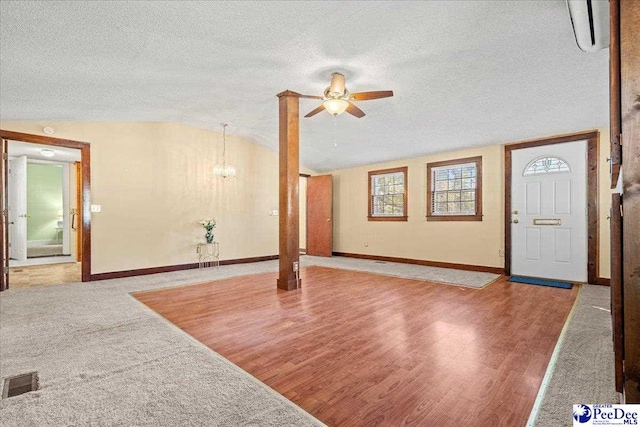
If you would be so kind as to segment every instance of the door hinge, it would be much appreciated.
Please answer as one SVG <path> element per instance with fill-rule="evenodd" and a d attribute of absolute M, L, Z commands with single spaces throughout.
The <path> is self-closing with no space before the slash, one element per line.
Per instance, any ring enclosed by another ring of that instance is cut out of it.
<path fill-rule="evenodd" d="M 5 209 L 3 210 L 2 211 L 2 216 L 6 218 L 8 215 L 8 211 L 9 210 Z"/>
<path fill-rule="evenodd" d="M 7 153 L 3 153 L 3 160 L 7 160 L 8 159 L 8 155 Z"/>
<path fill-rule="evenodd" d="M 621 203 L 619 207 L 620 212 L 620 216 L 623 217 L 623 206 Z"/>
<path fill-rule="evenodd" d="M 6 265 L 4 266 L 3 267 L 3 274 L 6 275 L 9 273 L 9 269 Z"/>

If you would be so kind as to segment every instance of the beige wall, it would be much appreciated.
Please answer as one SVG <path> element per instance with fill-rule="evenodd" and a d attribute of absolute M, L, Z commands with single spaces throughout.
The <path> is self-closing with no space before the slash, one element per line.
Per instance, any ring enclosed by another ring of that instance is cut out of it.
<path fill-rule="evenodd" d="M 504 267 L 504 258 L 499 254 L 504 248 L 504 145 L 495 145 L 487 147 L 470 149 L 333 171 L 334 181 L 334 251 L 363 254 L 387 256 L 495 267 Z M 426 212 L 426 163 L 474 156 L 483 156 L 483 222 L 427 222 L 425 218 Z M 408 165 L 408 222 L 367 221 L 368 200 L 367 171 L 390 168 Z M 606 218 L 609 214 L 610 196 L 607 158 L 609 142 L 608 128 L 600 129 L 599 188 L 600 242 L 599 259 L 599 276 L 609 278 L 609 224 Z"/>
<path fill-rule="evenodd" d="M 278 254 L 278 217 L 269 215 L 270 210 L 278 208 L 278 159 L 276 154 L 240 137 L 228 135 L 227 159 L 237 167 L 238 177 L 224 180 L 213 175 L 213 167 L 222 155 L 222 134 L 178 124 L 164 123 L 104 122 L 6 122 L 0 123 L 2 129 L 42 135 L 43 126 L 52 126 L 56 131 L 54 136 L 91 143 L 91 169 L 92 203 L 102 205 L 102 212 L 92 214 L 92 273 L 98 273 L 197 262 L 195 244 L 204 241 L 205 230 L 197 223 L 204 218 L 216 217 L 218 224 L 214 231 L 215 239 L 220 242 L 221 260 Z"/>
<path fill-rule="evenodd" d="M 388 256 L 497 267 L 503 267 L 503 259 L 499 254 L 504 242 L 503 223 L 503 147 L 493 146 L 414 158 L 330 172 L 334 177 L 334 251 Z M 473 156 L 483 156 L 483 221 L 459 222 L 426 222 L 426 163 L 431 162 Z M 368 207 L 368 171 L 403 166 L 408 166 L 408 222 L 367 221 Z"/>
<path fill-rule="evenodd" d="M 237 166 L 238 177 L 225 180 L 213 176 L 212 169 L 221 156 L 222 139 L 219 133 L 172 123 L 48 122 L 1 122 L 2 129 L 41 135 L 43 126 L 54 126 L 56 137 L 73 139 L 91 143 L 92 163 L 92 203 L 102 205 L 102 212 L 92 215 L 92 273 L 98 273 L 196 262 L 195 245 L 204 239 L 204 230 L 197 224 L 202 218 L 215 217 L 219 224 L 213 232 L 221 245 L 221 260 L 278 254 L 278 216 L 269 216 L 269 210 L 278 209 L 278 155 L 245 139 L 229 135 L 227 149 L 229 161 Z M 504 169 L 503 146 L 484 147 L 334 171 L 334 251 L 381 255 L 497 267 L 502 267 L 505 261 L 498 253 L 503 249 Z M 431 161 L 483 155 L 483 222 L 429 222 L 425 221 L 426 203 L 426 163 Z M 408 186 L 408 222 L 367 222 L 367 171 L 405 165 L 409 167 Z M 610 193 L 607 162 L 609 139 L 607 128 L 600 130 L 599 188 L 600 238 L 600 277 L 609 277 L 609 222 Z M 301 226 L 301 246 L 304 241 L 304 230 Z M 316 174 L 304 168 L 303 173 Z"/>

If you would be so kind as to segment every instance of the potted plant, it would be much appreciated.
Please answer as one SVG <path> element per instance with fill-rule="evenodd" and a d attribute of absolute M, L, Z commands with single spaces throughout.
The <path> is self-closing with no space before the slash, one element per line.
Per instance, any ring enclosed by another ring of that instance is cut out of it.
<path fill-rule="evenodd" d="M 206 231 L 205 237 L 206 241 L 206 243 L 212 243 L 214 238 L 214 236 L 212 232 L 213 228 L 215 228 L 216 224 L 216 220 L 214 219 L 207 219 L 200 221 L 200 223 Z"/>

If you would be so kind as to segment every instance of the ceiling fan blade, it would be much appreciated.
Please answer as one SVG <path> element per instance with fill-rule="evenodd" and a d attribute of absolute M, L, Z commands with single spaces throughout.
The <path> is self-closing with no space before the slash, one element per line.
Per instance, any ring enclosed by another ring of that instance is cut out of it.
<path fill-rule="evenodd" d="M 323 99 L 323 97 L 321 96 L 305 95 L 301 94 L 300 93 L 299 98 L 317 99 Z"/>
<path fill-rule="evenodd" d="M 311 117 L 315 115 L 324 110 L 326 109 L 322 103 L 320 106 L 310 112 L 306 115 L 303 117 Z"/>
<path fill-rule="evenodd" d="M 393 96 L 393 91 L 389 90 L 383 91 L 374 91 L 354 93 L 350 94 L 350 99 L 360 101 L 377 99 L 391 97 Z"/>
<path fill-rule="evenodd" d="M 346 112 L 358 118 L 362 118 L 365 114 L 362 110 L 352 103 L 350 101 L 347 107 Z"/>

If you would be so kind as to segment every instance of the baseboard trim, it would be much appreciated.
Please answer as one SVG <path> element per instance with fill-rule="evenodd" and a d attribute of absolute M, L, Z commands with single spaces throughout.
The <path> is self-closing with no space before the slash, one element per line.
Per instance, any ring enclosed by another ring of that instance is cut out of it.
<path fill-rule="evenodd" d="M 610 286 L 610 280 L 611 279 L 607 278 L 598 277 L 595 282 L 594 284 L 599 285 L 606 286 Z"/>
<path fill-rule="evenodd" d="M 90 281 L 96 281 L 145 275 L 161 273 L 184 270 L 195 269 L 199 268 L 199 263 L 186 264 L 138 269 L 101 273 L 91 275 Z M 258 262 L 278 259 L 279 255 L 268 255 L 270 256 L 265 256 L 245 258 L 225 260 L 221 260 L 219 264 L 224 265 Z"/>
<path fill-rule="evenodd" d="M 450 263 L 416 259 L 395 257 L 372 255 L 360 254 L 341 252 L 333 252 L 333 256 L 339 256 L 363 259 L 389 262 L 393 262 L 420 265 L 433 267 L 448 268 L 471 271 L 485 272 L 503 275 L 505 273 L 504 268 L 483 266 L 463 264 Z"/>

